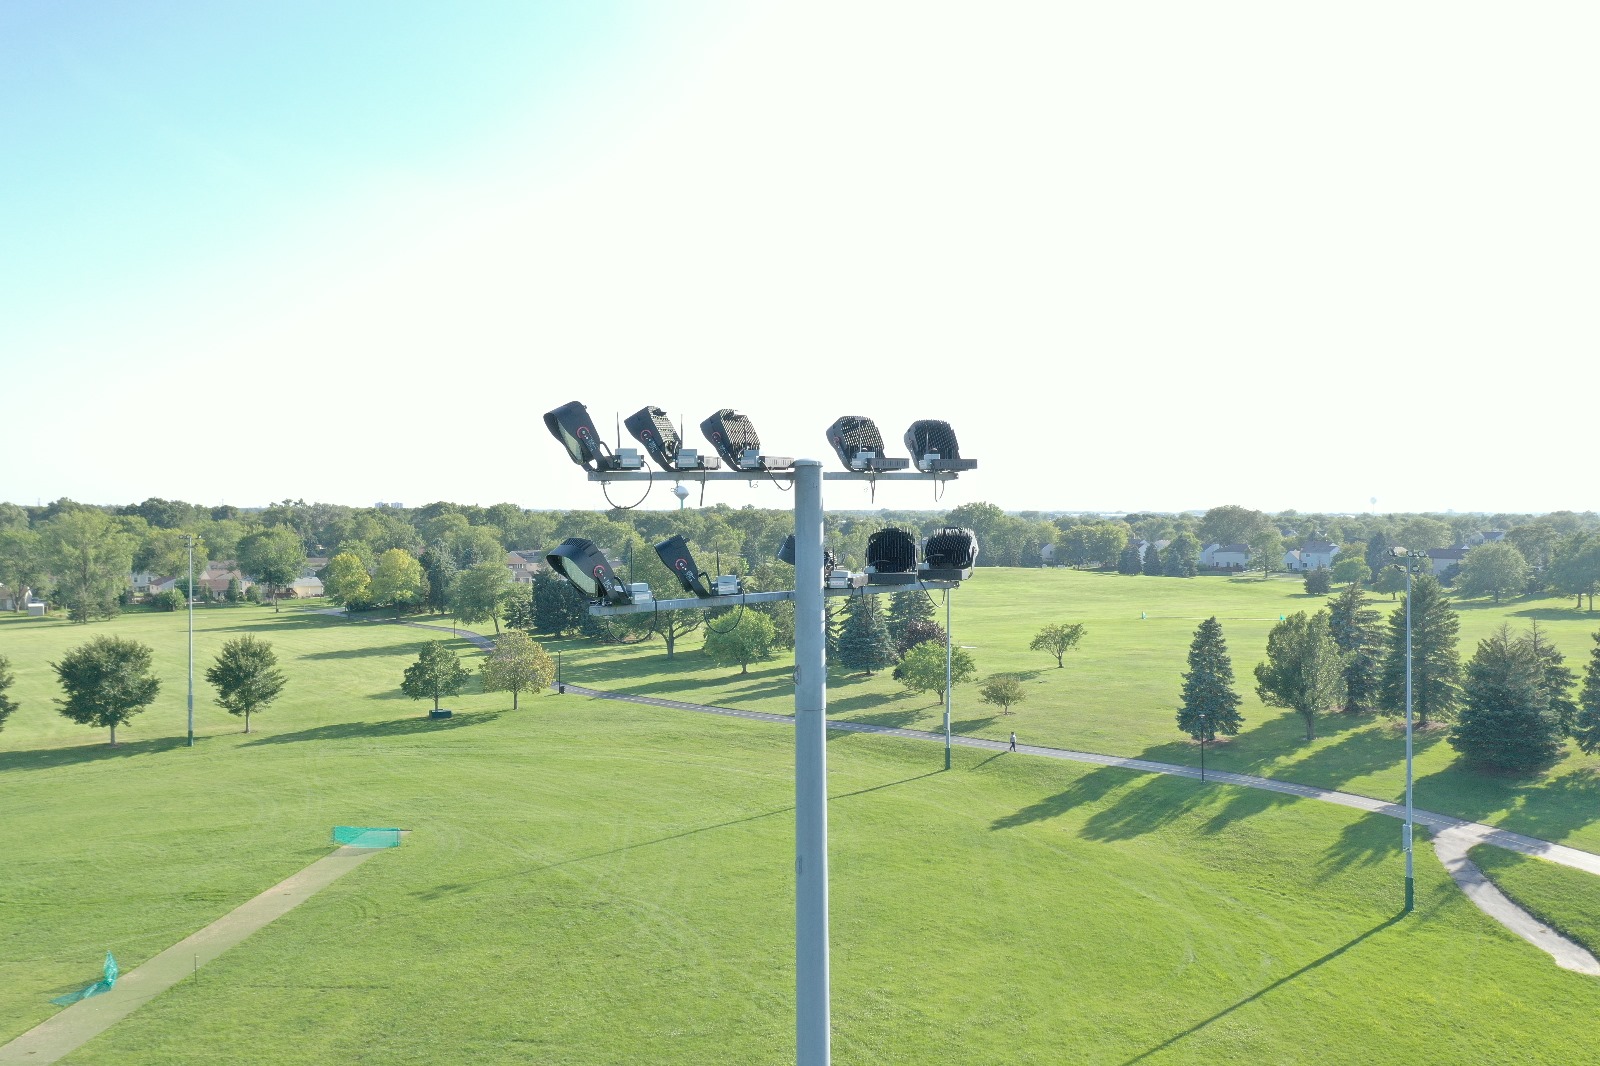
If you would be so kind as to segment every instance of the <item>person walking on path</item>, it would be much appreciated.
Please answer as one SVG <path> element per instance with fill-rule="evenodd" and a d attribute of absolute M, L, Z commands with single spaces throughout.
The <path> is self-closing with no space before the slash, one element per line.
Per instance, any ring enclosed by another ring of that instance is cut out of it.
<path fill-rule="evenodd" d="M 1009 751 L 1014 752 L 1017 750 L 1017 740 L 1015 732 L 1013 730 L 1010 734 L 1009 745 Z"/>

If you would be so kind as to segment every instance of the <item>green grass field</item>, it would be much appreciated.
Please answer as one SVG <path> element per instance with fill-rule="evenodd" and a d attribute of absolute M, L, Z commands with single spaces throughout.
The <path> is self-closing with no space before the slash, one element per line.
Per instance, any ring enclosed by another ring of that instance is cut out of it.
<path fill-rule="evenodd" d="M 1503 892 L 1535 916 L 1600 957 L 1600 879 L 1586 873 L 1540 859 L 1489 846 L 1479 846 L 1471 850 L 1470 857 Z"/>
<path fill-rule="evenodd" d="M 284 700 L 256 717 L 249 738 L 197 688 L 198 746 L 184 747 L 184 616 L 140 613 L 82 628 L 55 621 L 0 621 L 0 648 L 14 663 L 23 707 L 0 738 L 0 1041 L 55 1013 L 47 999 L 92 980 L 107 948 L 129 969 L 326 852 L 332 824 L 401 825 L 412 835 L 71 1056 L 68 1063 L 560 1062 L 792 1062 L 792 743 L 783 727 L 555 695 L 511 700 L 474 692 L 449 701 L 459 716 L 437 724 L 397 692 L 401 670 L 434 633 L 244 606 L 196 612 L 198 663 L 242 631 L 272 639 L 293 679 Z M 829 742 L 834 1050 L 838 1063 L 1414 1062 L 1442 1060 L 1569 1063 L 1587 1055 L 1600 982 L 1568 973 L 1475 911 L 1425 848 L 1418 851 L 1419 911 L 1399 923 L 1399 836 L 1394 821 L 1271 794 L 961 749 L 949 774 L 937 745 L 838 733 Z M 958 689 L 957 715 L 971 731 L 1139 755 L 1169 744 L 1178 670 L 1199 611 L 1221 615 L 1242 678 L 1280 610 L 1305 601 L 1288 582 L 1153 581 L 1169 602 L 1130 610 L 1129 591 L 1092 574 L 986 572 L 957 594 L 957 640 L 975 645 L 982 670 L 1039 669 L 1035 694 L 1011 719 L 982 722 L 972 692 Z M 102 631 L 151 642 L 166 686 L 158 705 L 119 732 L 120 746 L 53 714 L 50 658 Z M 599 649 L 562 644 L 568 680 L 786 711 L 786 668 L 773 664 L 739 679 L 689 649 L 668 665 L 660 647 Z M 1252 730 L 1218 757 L 1301 780 L 1386 781 L 1399 755 L 1386 726 L 1360 723 L 1305 749 L 1294 724 L 1249 699 Z M 1523 827 L 1564 778 L 1594 781 L 1593 765 L 1571 758 L 1547 779 L 1479 785 L 1450 769 L 1446 746 L 1429 744 L 1424 782 L 1462 776 L 1461 793 Z M 830 692 L 840 715 L 938 717 L 930 700 L 894 697 L 888 681 L 835 679 Z M 1064 671 L 1025 647 L 1033 629 L 1051 620 L 1087 621 L 1090 635 Z M 1594 831 L 1589 809 L 1541 815 L 1547 836 L 1582 844 Z M 1557 632 L 1570 659 L 1588 637 L 1581 619 Z M 1448 810 L 1449 792 L 1418 800 Z"/>

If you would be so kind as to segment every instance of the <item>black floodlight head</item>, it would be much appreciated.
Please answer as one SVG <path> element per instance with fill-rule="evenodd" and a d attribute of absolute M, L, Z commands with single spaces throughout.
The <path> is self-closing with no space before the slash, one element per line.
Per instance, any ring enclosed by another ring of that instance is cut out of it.
<path fill-rule="evenodd" d="M 570 538 L 547 554 L 546 559 L 551 568 L 575 586 L 592 601 L 604 601 L 616 605 L 632 604 L 632 598 L 627 589 L 617 578 L 602 552 L 589 540 L 581 538 Z"/>
<path fill-rule="evenodd" d="M 785 538 L 777 554 L 778 560 L 792 566 L 795 565 L 795 536 L 791 534 Z M 822 569 L 824 578 L 833 570 L 837 561 L 834 554 L 831 550 L 823 549 L 823 565 Z"/>
<path fill-rule="evenodd" d="M 766 456 L 760 454 L 760 440 L 750 420 L 732 409 L 720 409 L 701 423 L 702 432 L 732 470 L 784 469 L 793 466 L 793 458 Z"/>
<path fill-rule="evenodd" d="M 859 472 L 878 472 L 905 469 L 911 464 L 908 459 L 885 457 L 883 436 L 872 420 L 861 416 L 845 415 L 836 420 L 827 430 L 827 438 L 847 470 Z"/>
<path fill-rule="evenodd" d="M 681 535 L 675 535 L 655 545 L 655 550 L 663 564 L 676 576 L 685 590 L 698 597 L 707 598 L 715 595 L 710 579 L 695 563 L 685 540 Z"/>
<path fill-rule="evenodd" d="M 938 420 L 920 420 L 913 423 L 905 434 L 904 442 L 911 455 L 911 462 L 922 472 L 956 472 L 976 469 L 976 460 L 961 459 L 956 435 L 949 423 Z"/>
<path fill-rule="evenodd" d="M 713 457 L 699 455 L 696 450 L 683 448 L 681 439 L 670 419 L 662 409 L 653 406 L 642 409 L 624 420 L 626 428 L 658 465 L 668 472 L 718 469 L 721 461 Z"/>
<path fill-rule="evenodd" d="M 935 530 L 925 541 L 921 574 L 923 578 L 930 580 L 965 580 L 971 577 L 979 548 L 976 536 L 972 530 L 964 528 L 946 527 Z"/>
<path fill-rule="evenodd" d="M 584 405 L 577 401 L 572 401 L 544 414 L 544 422 L 554 437 L 561 442 L 574 462 L 592 472 L 639 469 L 642 464 L 637 452 L 630 448 L 613 453 L 601 437 Z"/>
<path fill-rule="evenodd" d="M 907 531 L 894 526 L 872 533 L 868 540 L 866 552 L 868 580 L 870 584 L 914 583 L 917 579 L 918 555 L 917 539 Z"/>

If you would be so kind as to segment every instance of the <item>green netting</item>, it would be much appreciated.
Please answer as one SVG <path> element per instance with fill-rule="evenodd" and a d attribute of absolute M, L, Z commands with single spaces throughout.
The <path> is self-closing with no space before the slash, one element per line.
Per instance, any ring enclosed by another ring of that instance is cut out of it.
<path fill-rule="evenodd" d="M 108 951 L 105 960 L 102 979 L 77 992 L 54 998 L 50 1001 L 55 1005 L 68 1006 L 111 989 L 116 983 L 119 973 L 116 961 L 112 953 Z"/>
<path fill-rule="evenodd" d="M 400 842 L 400 828 L 373 828 L 342 826 L 335 826 L 333 830 L 333 842 L 341 845 L 368 848 L 380 848 L 397 847 Z"/>

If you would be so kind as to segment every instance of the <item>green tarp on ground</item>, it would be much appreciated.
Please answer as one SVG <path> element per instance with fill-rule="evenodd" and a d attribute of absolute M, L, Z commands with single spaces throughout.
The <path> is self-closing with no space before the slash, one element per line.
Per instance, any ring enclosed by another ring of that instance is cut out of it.
<path fill-rule="evenodd" d="M 68 1006 L 111 989 L 115 984 L 119 974 L 117 963 L 112 953 L 108 951 L 105 960 L 102 979 L 77 992 L 54 998 L 50 1001 L 55 1005 Z"/>
<path fill-rule="evenodd" d="M 333 843 L 341 845 L 366 848 L 380 848 L 397 847 L 400 842 L 400 828 L 377 828 L 338 826 L 333 828 Z"/>

